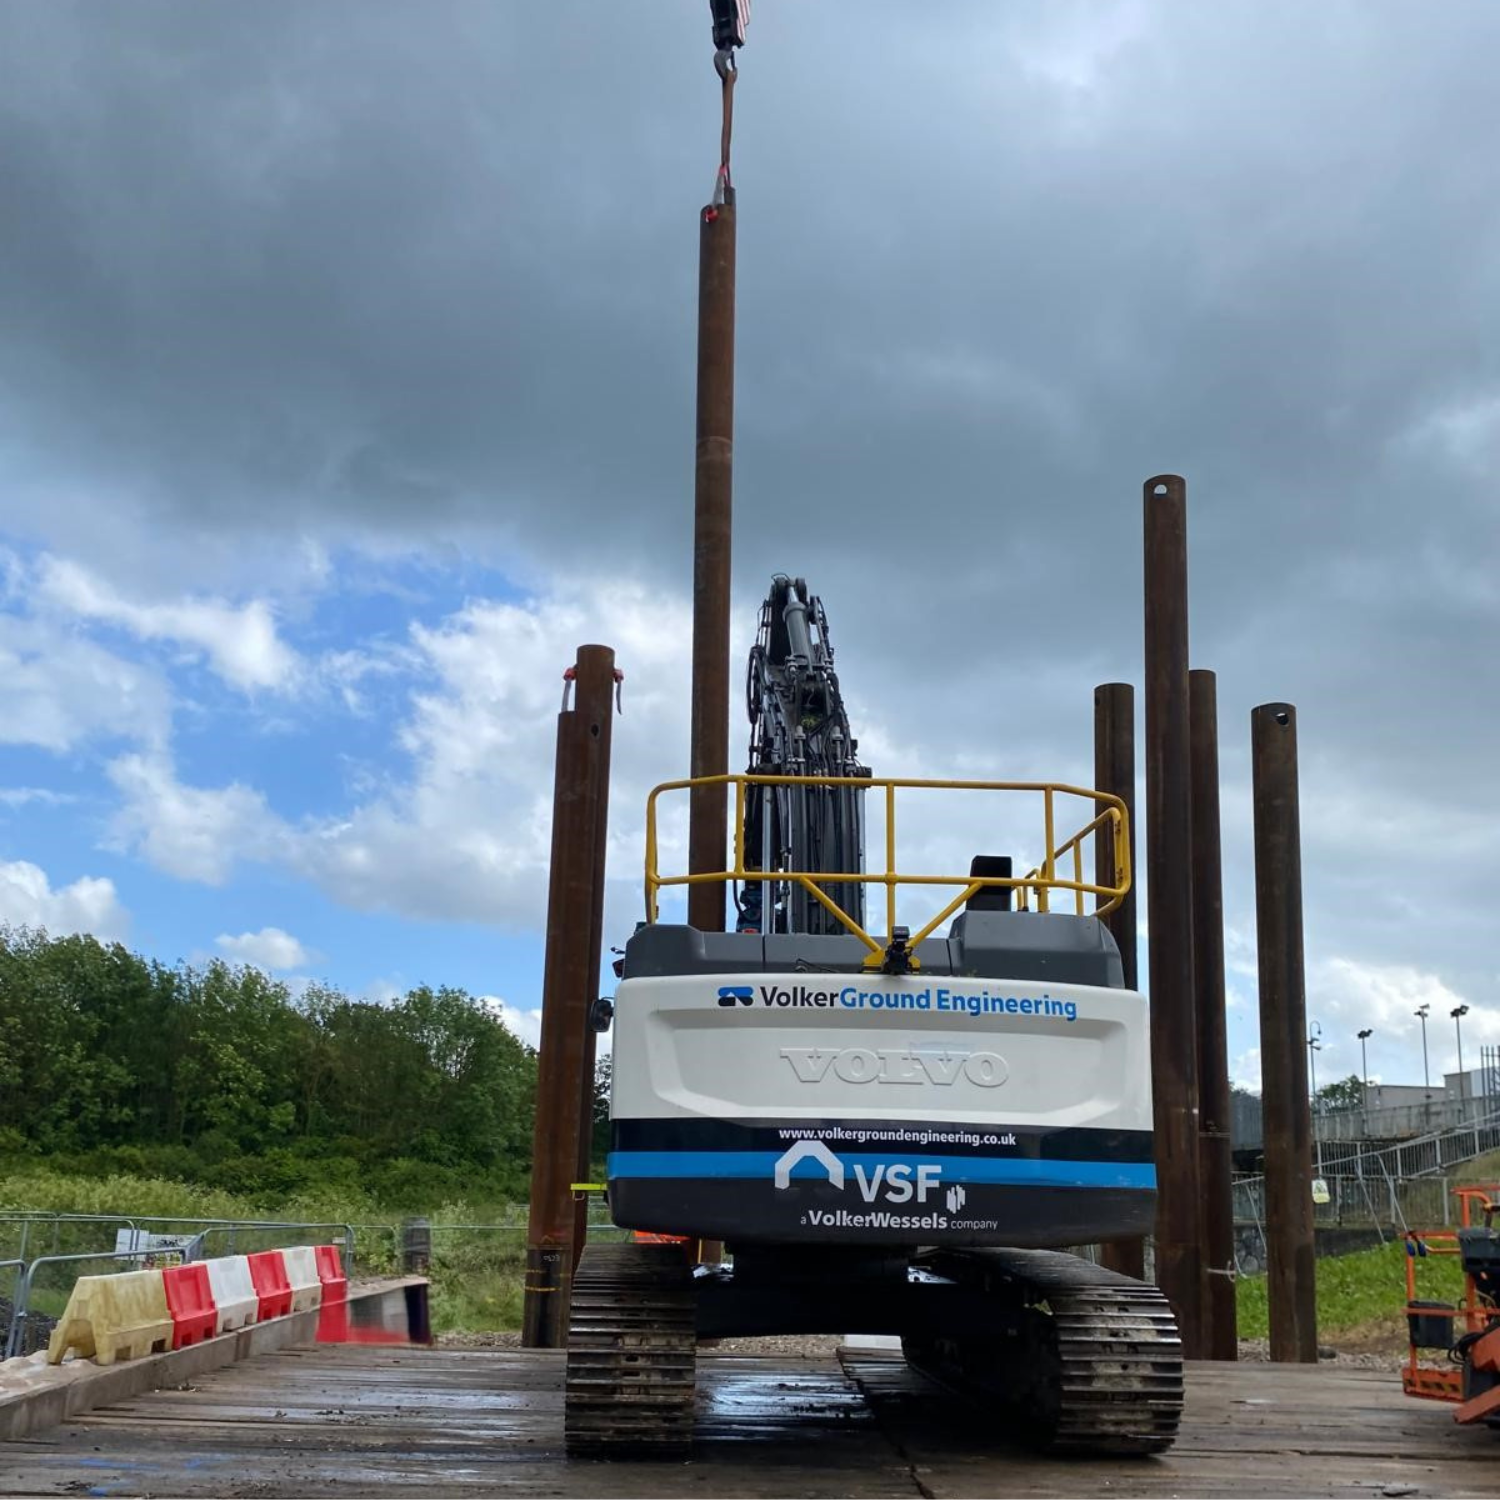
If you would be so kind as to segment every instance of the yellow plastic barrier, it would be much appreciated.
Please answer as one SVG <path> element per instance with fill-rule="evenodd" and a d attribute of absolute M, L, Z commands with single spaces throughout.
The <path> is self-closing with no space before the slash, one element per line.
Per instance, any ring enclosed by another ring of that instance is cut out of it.
<path fill-rule="evenodd" d="M 70 1348 L 84 1358 L 92 1358 L 100 1365 L 109 1365 L 119 1358 L 133 1358 L 171 1348 L 173 1326 L 159 1269 L 79 1278 L 66 1308 L 49 1342 L 48 1364 L 59 1365 Z"/>

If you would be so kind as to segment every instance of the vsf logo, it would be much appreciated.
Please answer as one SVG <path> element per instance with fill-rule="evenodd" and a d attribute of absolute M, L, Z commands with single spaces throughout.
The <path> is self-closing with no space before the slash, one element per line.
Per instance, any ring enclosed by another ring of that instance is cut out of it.
<path fill-rule="evenodd" d="M 883 1163 L 868 1169 L 856 1162 L 852 1169 L 854 1185 L 867 1204 L 882 1200 L 896 1205 L 911 1202 L 926 1203 L 930 1194 L 941 1192 L 941 1168 L 935 1164 Z M 774 1186 L 779 1191 L 790 1189 L 793 1179 L 823 1175 L 831 1186 L 842 1191 L 846 1186 L 846 1165 L 820 1141 L 804 1140 L 797 1143 L 777 1160 L 774 1169 Z M 815 1164 L 801 1172 L 795 1170 L 803 1163 Z"/>
<path fill-rule="evenodd" d="M 732 1008 L 737 1004 L 747 1006 L 753 1005 L 754 995 L 753 988 L 749 986 L 721 986 L 718 991 L 717 1003 L 719 1007 Z"/>
<path fill-rule="evenodd" d="M 841 1049 L 806 1047 L 780 1048 L 780 1056 L 788 1062 L 802 1083 L 819 1083 L 831 1075 L 850 1084 L 929 1084 L 951 1087 L 960 1076 L 978 1087 L 993 1088 L 1003 1085 L 1008 1079 L 1008 1066 L 1004 1058 L 992 1052 L 956 1049 L 922 1050 L 908 1047 L 880 1049 L 854 1047 Z M 721 998 L 720 1005 L 733 1003 Z"/>

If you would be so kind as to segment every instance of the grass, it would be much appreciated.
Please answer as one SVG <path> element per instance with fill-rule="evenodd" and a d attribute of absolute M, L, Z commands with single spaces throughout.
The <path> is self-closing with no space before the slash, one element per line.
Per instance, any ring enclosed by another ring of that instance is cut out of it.
<path fill-rule="evenodd" d="M 1384 1246 L 1339 1257 L 1324 1258 L 1317 1261 L 1317 1324 L 1320 1335 L 1367 1333 L 1377 1326 L 1389 1326 L 1397 1342 L 1405 1341 L 1399 1314 L 1405 1300 L 1405 1250 L 1402 1242 L 1394 1241 Z M 1419 1262 L 1417 1273 L 1417 1297 L 1424 1300 L 1457 1301 L 1462 1291 L 1462 1276 L 1456 1258 L 1431 1256 Z M 1242 1338 L 1261 1339 L 1268 1337 L 1267 1277 L 1260 1275 L 1237 1281 L 1239 1333 Z"/>
<path fill-rule="evenodd" d="M 441 1333 L 456 1332 L 471 1333 L 518 1330 L 521 1326 L 524 1282 L 524 1257 L 516 1257 L 514 1264 L 455 1276 L 445 1274 L 435 1265 L 431 1295 L 431 1314 L 434 1330 Z"/>
<path fill-rule="evenodd" d="M 1401 1311 L 1406 1293 L 1404 1244 L 1398 1239 L 1380 1248 L 1317 1261 L 1317 1321 L 1320 1335 L 1329 1335 L 1338 1346 L 1405 1347 L 1406 1331 Z M 1418 1260 L 1416 1298 L 1454 1303 L 1462 1296 L 1462 1275 L 1456 1257 L 1431 1256 Z M 1267 1278 L 1263 1274 L 1237 1281 L 1237 1303 L 1240 1337 L 1252 1339 L 1268 1338 Z M 1500 1151 L 1494 1151 L 1448 1172 L 1453 1185 L 1500 1183 Z"/>
<path fill-rule="evenodd" d="M 1459 1184 L 1491 1184 L 1500 1183 L 1500 1151 L 1494 1151 L 1481 1156 L 1455 1170 L 1453 1174 L 1455 1182 Z"/>

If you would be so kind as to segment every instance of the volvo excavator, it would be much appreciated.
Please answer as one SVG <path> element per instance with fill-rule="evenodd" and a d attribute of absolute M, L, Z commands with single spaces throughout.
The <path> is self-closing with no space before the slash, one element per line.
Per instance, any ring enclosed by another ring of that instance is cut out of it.
<path fill-rule="evenodd" d="M 1158 1288 L 1097 1266 L 1067 1249 L 1151 1232 L 1155 1198 L 1147 1011 L 1143 996 L 1125 988 L 1119 952 L 1103 921 L 1130 881 L 1125 808 L 1115 797 L 1058 784 L 942 783 L 876 777 L 861 763 L 835 669 L 825 610 L 803 581 L 777 576 L 764 603 L 748 670 L 748 772 L 731 778 L 734 846 L 725 871 L 671 876 L 660 869 L 656 805 L 695 784 L 674 782 L 651 793 L 647 816 L 646 919 L 625 946 L 613 1011 L 614 1055 L 607 1193 L 615 1224 L 686 1242 L 588 1245 L 574 1274 L 564 1425 L 570 1453 L 656 1456 L 692 1442 L 696 1343 L 733 1334 L 898 1334 L 908 1364 L 1047 1449 L 1077 1454 L 1156 1454 L 1174 1442 L 1183 1400 L 1181 1345 L 1170 1307 Z M 964 870 L 906 870 L 897 847 L 899 803 L 940 797 L 955 803 L 953 825 L 982 841 Z M 701 878 L 723 880 L 736 897 L 736 931 L 719 933 L 660 918 L 662 896 Z M 986 823 L 1009 800 L 1039 811 L 1035 834 L 1005 853 Z M 1114 884 L 1085 879 L 1084 855 L 1098 837 L 1113 841 Z M 685 1247 L 722 1240 L 728 1260 L 698 1265 Z M 920 927 L 900 924 L 898 905 L 926 902 Z M 1083 820 L 1070 836 L 1061 817 L 1071 801 Z M 880 855 L 867 870 L 867 831 Z"/>

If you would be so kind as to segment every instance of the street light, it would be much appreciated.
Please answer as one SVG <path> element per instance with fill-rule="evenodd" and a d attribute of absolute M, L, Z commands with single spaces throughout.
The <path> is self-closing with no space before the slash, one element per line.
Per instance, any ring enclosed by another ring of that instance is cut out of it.
<path fill-rule="evenodd" d="M 1315 1109 L 1318 1096 L 1316 1077 L 1315 1053 L 1321 1049 L 1321 1026 L 1314 1020 L 1310 1025 L 1307 1043 L 1309 1054 L 1311 1081 L 1311 1095 Z"/>
<path fill-rule="evenodd" d="M 1458 1078 L 1460 1106 L 1460 1119 L 1467 1113 L 1465 1102 L 1467 1095 L 1467 1091 L 1463 1065 L 1461 1035 L 1461 1018 L 1469 1012 L 1468 1004 L 1462 1004 L 1450 1011 L 1450 1016 L 1455 1022 L 1455 1030 L 1457 1046 Z"/>
<path fill-rule="evenodd" d="M 1424 1069 L 1424 1086 L 1427 1101 L 1430 1105 L 1430 1081 L 1426 1032 L 1425 1023 L 1430 1010 L 1430 1004 L 1425 1003 L 1413 1013 L 1421 1020 Z"/>
<path fill-rule="evenodd" d="M 1368 1094 L 1369 1088 L 1367 1054 L 1367 1041 L 1373 1033 L 1373 1028 L 1366 1028 L 1358 1031 L 1357 1036 L 1361 1043 L 1362 1072 L 1363 1086 L 1362 1100 L 1365 1132 L 1368 1136 Z"/>

